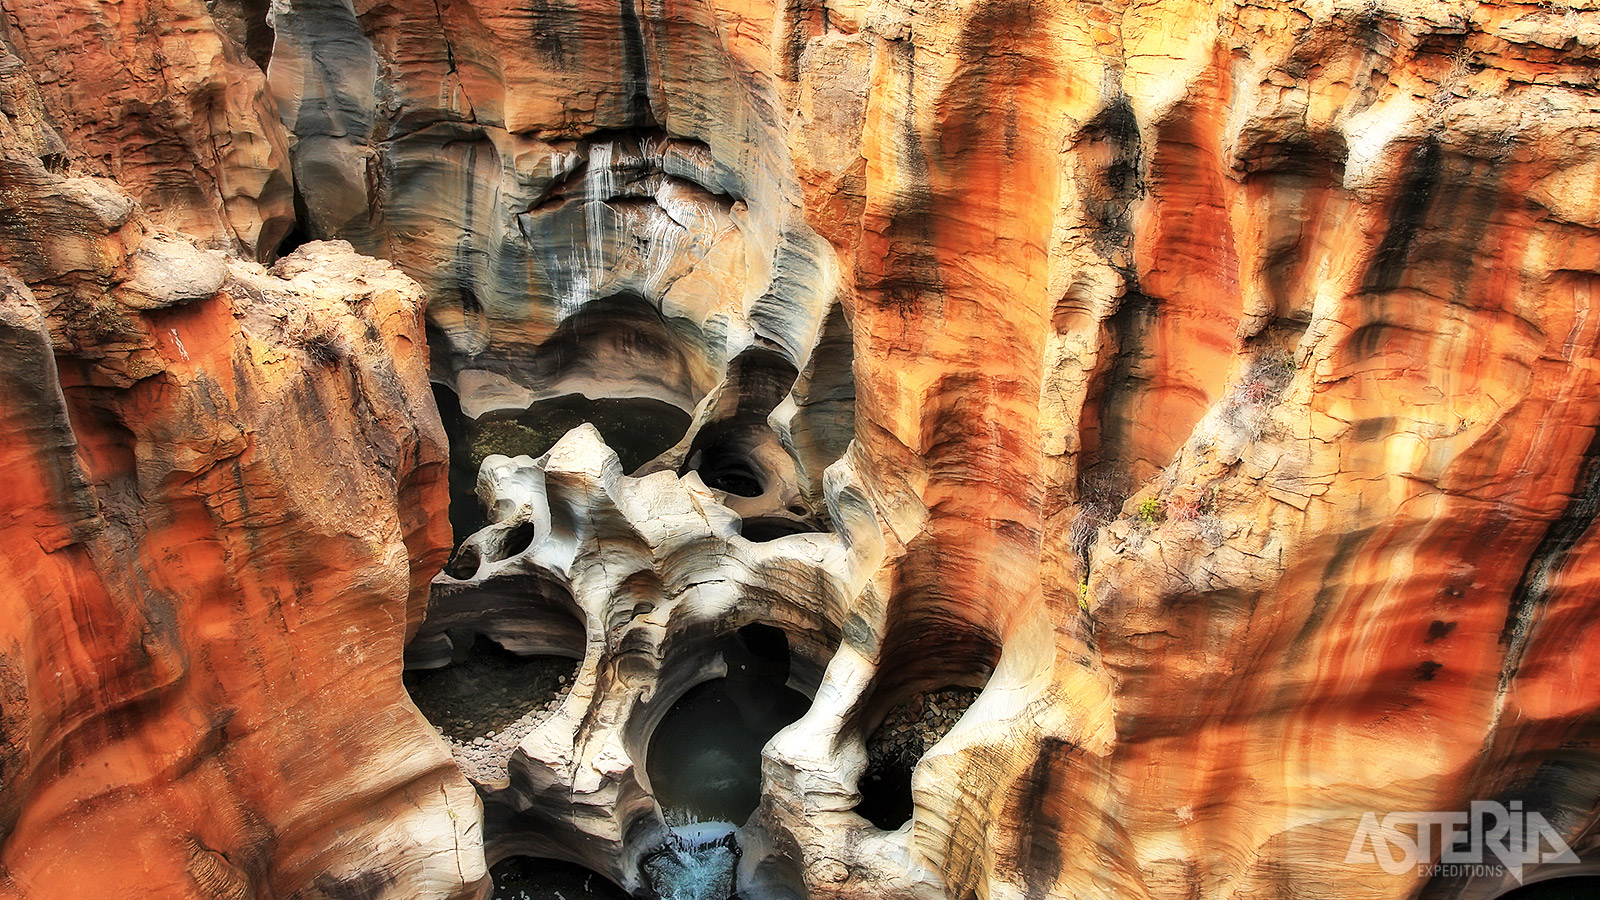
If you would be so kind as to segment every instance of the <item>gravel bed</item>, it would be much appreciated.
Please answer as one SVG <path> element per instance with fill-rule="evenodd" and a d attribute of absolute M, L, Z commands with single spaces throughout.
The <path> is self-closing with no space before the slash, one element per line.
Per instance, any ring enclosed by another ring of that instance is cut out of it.
<path fill-rule="evenodd" d="M 449 745 L 458 765 L 472 781 L 485 785 L 496 785 L 505 782 L 507 762 L 520 741 L 560 707 L 572 682 L 578 661 L 559 657 L 519 657 L 480 637 L 467 660 L 441 669 L 405 672 L 404 681 L 415 703 Z"/>
<path fill-rule="evenodd" d="M 878 828 L 892 831 L 902 826 L 912 815 L 911 775 L 915 765 L 930 748 L 946 735 L 980 692 L 972 689 L 956 688 L 916 695 L 894 708 L 867 740 L 868 765 L 859 782 L 862 799 L 855 810 Z"/>

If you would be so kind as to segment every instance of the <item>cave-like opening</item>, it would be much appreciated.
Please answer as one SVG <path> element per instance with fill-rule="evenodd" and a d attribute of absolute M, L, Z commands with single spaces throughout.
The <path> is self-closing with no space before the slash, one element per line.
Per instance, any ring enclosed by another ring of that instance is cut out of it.
<path fill-rule="evenodd" d="M 789 641 L 780 628 L 753 623 L 740 629 L 720 647 L 727 674 L 690 688 L 666 711 L 650 737 L 645 766 L 655 797 L 670 822 L 724 822 L 738 827 L 754 812 L 760 801 L 760 761 L 762 748 L 780 730 L 799 718 L 811 704 L 809 698 L 788 686 L 791 663 Z"/>
<path fill-rule="evenodd" d="M 494 863 L 489 870 L 494 885 L 490 900 L 609 900 L 629 900 L 629 893 L 611 882 L 601 874 L 577 864 L 560 860 L 523 856 L 511 856 Z"/>
<path fill-rule="evenodd" d="M 477 593 L 477 607 L 466 613 L 441 618 L 431 635 L 408 646 L 407 668 L 403 674 L 404 687 L 425 718 L 437 729 L 463 773 L 481 788 L 498 789 L 508 779 L 510 759 L 522 740 L 558 713 L 578 680 L 585 627 L 569 596 L 550 583 L 525 576 L 506 580 L 501 590 Z"/>
<path fill-rule="evenodd" d="M 647 397 L 591 398 L 576 393 L 534 403 L 525 410 L 487 413 L 475 420 L 464 413 L 457 394 L 445 385 L 433 383 L 434 396 L 449 443 L 449 514 L 456 546 L 489 523 L 475 489 L 481 462 L 489 455 L 541 457 L 569 431 L 587 422 L 594 425 L 607 445 L 616 452 L 623 472 L 633 473 L 680 441 L 692 422 L 688 413 L 669 403 Z M 456 566 L 469 577 L 476 564 L 463 561 Z"/>
<path fill-rule="evenodd" d="M 471 421 L 463 412 L 457 394 L 447 386 L 435 382 L 432 386 L 434 397 L 449 444 L 448 486 L 449 490 L 448 514 L 451 522 L 454 542 L 459 546 L 467 537 L 487 524 L 483 509 L 476 496 L 475 488 L 478 468 L 471 460 L 468 452 Z"/>
<path fill-rule="evenodd" d="M 676 444 L 690 427 L 690 416 L 674 405 L 650 398 L 592 398 L 574 394 L 540 402 L 521 412 L 487 414 L 475 422 L 469 440 L 468 458 L 480 462 L 490 454 L 537 457 L 548 451 L 566 432 L 585 423 L 593 424 L 607 445 L 616 452 L 623 472 L 632 473 Z"/>
<path fill-rule="evenodd" d="M 910 820 L 913 810 L 912 775 L 916 765 L 929 749 L 947 734 L 980 693 L 977 689 L 953 686 L 934 691 L 916 693 L 894 707 L 867 739 L 868 764 L 858 783 L 861 799 L 854 810 L 880 830 L 896 830 Z"/>
<path fill-rule="evenodd" d="M 549 709 L 570 688 L 579 660 L 561 656 L 517 654 L 479 633 L 456 654 L 462 658 L 445 667 L 407 670 L 402 675 L 409 694 L 428 720 L 454 742 L 467 743 L 514 726 L 519 720 Z"/>
<path fill-rule="evenodd" d="M 816 531 L 815 527 L 806 522 L 782 517 L 771 516 L 746 519 L 741 524 L 740 533 L 745 539 L 755 543 L 764 543 L 795 534 L 811 533 Z"/>

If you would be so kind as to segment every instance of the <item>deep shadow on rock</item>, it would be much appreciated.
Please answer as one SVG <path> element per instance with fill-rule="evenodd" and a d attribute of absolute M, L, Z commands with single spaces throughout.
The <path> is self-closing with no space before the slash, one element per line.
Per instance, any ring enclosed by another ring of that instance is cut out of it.
<path fill-rule="evenodd" d="M 519 856 L 512 856 L 491 866 L 490 875 L 495 885 L 490 900 L 631 900 L 631 895 L 602 876 L 577 864 L 556 860 Z"/>

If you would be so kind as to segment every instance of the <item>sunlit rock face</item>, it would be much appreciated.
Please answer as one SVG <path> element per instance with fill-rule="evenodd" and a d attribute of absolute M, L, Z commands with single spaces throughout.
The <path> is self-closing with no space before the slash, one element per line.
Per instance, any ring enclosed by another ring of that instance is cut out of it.
<path fill-rule="evenodd" d="M 446 8 L 400 5 L 353 14 L 336 7 L 293 5 L 274 20 L 279 33 L 268 75 L 295 140 L 294 162 L 312 234 L 346 237 L 365 251 L 395 260 L 429 290 L 436 375 L 458 393 L 465 414 L 524 409 L 536 401 L 574 392 L 607 397 L 653 397 L 693 412 L 741 350 L 768 342 L 792 362 L 807 353 L 836 288 L 830 253 L 803 218 L 795 175 L 769 98 L 729 82 L 739 63 L 719 41 L 719 19 L 712 8 L 685 9 L 670 47 L 644 48 L 667 19 L 603 4 L 512 12 L 467 4 Z M 670 75 L 658 70 L 663 53 L 677 59 Z"/>
<path fill-rule="evenodd" d="M 1463 809 L 1470 799 L 1523 797 L 1580 846 L 1595 803 L 1590 572 L 1595 328 L 1587 311 L 1595 257 L 1591 13 L 1505 5 L 1462 11 L 1426 3 L 1143 7 L 985 2 L 951 5 L 566 4 L 511 11 L 483 3 L 378 7 L 336 27 L 304 8 L 281 20 L 271 79 L 297 138 L 297 169 L 314 225 L 395 260 L 435 293 L 436 378 L 453 386 L 468 417 L 567 393 L 664 398 L 700 411 L 681 444 L 629 480 L 591 436 L 518 461 L 485 460 L 479 492 L 495 511 L 470 564 L 436 584 L 436 613 L 527 644 L 583 621 L 585 673 L 556 723 L 521 744 L 502 788 L 520 816 L 497 826 L 523 851 L 576 856 L 631 887 L 660 817 L 638 772 L 650 721 L 697 677 L 683 672 L 737 622 L 691 583 L 757 598 L 765 580 L 734 527 L 788 507 L 740 508 L 778 458 L 809 534 L 765 545 L 813 581 L 738 605 L 753 621 L 778 607 L 801 634 L 838 634 L 809 713 L 766 747 L 764 804 L 743 833 L 745 890 L 820 896 L 1482 896 L 1497 884 L 1428 883 L 1343 859 L 1363 811 Z M 983 685 L 967 715 L 916 767 L 909 826 L 883 832 L 856 814 L 866 735 L 890 708 L 914 693 Z M 590 308 L 635 303 L 636 357 Z M 514 577 L 562 622 L 539 627 L 496 582 Z M 504 558 L 491 545 L 525 521 L 534 537 Z M 776 355 L 748 388 L 730 361 Z M 604 834 L 611 868 L 572 841 Z M 544 359 L 560 358 L 637 360 L 567 369 Z"/>
<path fill-rule="evenodd" d="M 430 396 L 420 288 L 396 269 L 339 243 L 309 244 L 269 268 L 240 257 L 245 241 L 206 226 L 217 207 L 187 199 L 175 210 L 149 200 L 136 170 L 181 180 L 161 145 L 105 138 L 124 152 L 123 184 L 83 174 L 100 144 L 69 127 L 52 105 L 97 90 L 118 38 L 102 51 L 73 59 L 86 81 L 64 84 L 53 66 L 22 68 L 7 45 L 0 89 L 0 450 L 6 479 L 0 529 L 0 895 L 10 898 L 475 897 L 487 885 L 476 796 L 400 686 L 401 649 L 425 616 L 428 582 L 446 558 L 446 440 Z M 31 38 L 70 41 L 81 11 L 7 10 L 10 24 L 63 17 Z M 210 93 L 178 78 L 180 63 L 170 60 L 174 107 Z M 199 139 L 184 119 L 158 119 L 142 127 Z M 179 50 L 190 23 L 162 23 Z M 204 165 L 247 165 L 226 152 Z M 206 31 L 196 54 L 220 39 Z M 241 172 L 214 172 L 220 184 Z"/>
<path fill-rule="evenodd" d="M 759 807 L 736 831 L 740 896 L 873 898 L 1489 898 L 1506 876 L 1442 879 L 1345 859 L 1364 813 L 1465 810 L 1472 800 L 1522 801 L 1586 857 L 1597 851 L 1598 589 L 1597 197 L 1596 13 L 1563 5 L 1376 2 L 1205 4 L 554 2 L 395 2 L 384 5 L 222 3 L 92 20 L 8 4 L 0 263 L 10 268 L 16 392 L 5 417 L 20 488 L 5 543 L 19 593 L 0 633 L 4 886 L 30 897 L 74 896 L 109 866 L 147 896 L 473 896 L 489 858 L 559 856 L 645 891 L 680 823 L 651 780 L 652 737 L 690 690 L 728 674 L 755 635 L 783 634 L 783 682 L 812 702 L 763 749 Z M 400 691 L 401 642 L 408 667 L 446 674 L 479 637 L 512 654 L 571 658 L 574 675 L 544 709 L 467 765 L 483 808 Z M 271 257 L 292 175 L 306 232 L 391 261 L 426 291 L 430 375 L 446 415 L 461 540 L 445 566 L 445 450 L 426 398 L 415 293 L 344 311 L 332 301 L 398 276 L 324 244 L 269 275 L 225 255 Z M 876 727 L 910 697 L 982 689 L 910 774 L 909 820 L 888 821 L 867 772 Z M 330 304 L 305 331 L 273 331 L 278 303 Z M 331 393 L 314 411 L 278 400 L 298 378 Z M 588 402 L 595 428 L 545 432 Z"/>
<path fill-rule="evenodd" d="M 140 235 L 145 223 L 134 221 L 99 241 L 140 247 L 112 276 L 135 275 L 92 307 L 55 306 L 7 274 L 0 323 L 6 349 L 4 442 L 10 515 L 0 533 L 7 593 L 0 605 L 3 714 L 0 894 L 25 897 L 130 897 L 343 896 L 365 884 L 410 897 L 468 897 L 485 880 L 476 797 L 399 687 L 399 654 L 424 613 L 427 579 L 443 559 L 444 439 L 426 387 L 419 290 L 397 270 L 337 245 L 310 245 L 268 271 L 253 263 L 209 258 L 184 241 Z M 207 275 L 217 283 L 150 301 L 129 293 L 140 266 Z M 94 343 L 79 350 L 71 342 L 87 332 Z"/>
<path fill-rule="evenodd" d="M 209 3 L 196 0 L 163 1 L 134 7 L 44 2 L 6 3 L 6 28 L 0 35 L 0 79 L 7 93 L 24 102 L 5 108 L 9 127 L 27 138 L 42 169 L 115 179 L 140 204 L 154 225 L 187 233 L 201 243 L 252 258 L 267 259 L 293 226 L 295 213 L 286 130 L 267 91 L 264 75 L 243 44 L 242 16 L 228 14 L 238 0 Z"/>

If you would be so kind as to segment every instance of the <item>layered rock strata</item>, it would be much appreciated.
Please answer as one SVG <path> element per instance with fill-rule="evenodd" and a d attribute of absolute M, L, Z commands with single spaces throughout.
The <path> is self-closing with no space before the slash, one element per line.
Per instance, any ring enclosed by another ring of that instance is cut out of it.
<path fill-rule="evenodd" d="M 56 574 L 18 622 L 54 616 L 61 638 L 27 625 L 1 702 L 10 755 L 3 767 L 10 883 L 45 897 L 70 894 L 84 852 L 64 816 L 151 837 L 124 851 L 144 872 L 194 872 L 227 884 L 214 892 L 469 896 L 489 859 L 525 853 L 579 861 L 630 889 L 647 889 L 641 862 L 668 839 L 646 766 L 651 735 L 667 711 L 694 686 L 725 673 L 732 641 L 752 625 L 785 635 L 791 684 L 813 698 L 809 711 L 764 749 L 761 803 L 739 832 L 741 896 L 846 898 L 1497 897 L 1509 875 L 1432 878 L 1347 860 L 1364 813 L 1461 810 L 1474 800 L 1519 800 L 1586 857 L 1597 850 L 1595 510 L 1600 14 L 1572 4 L 487 2 L 151 7 L 160 52 L 86 51 L 109 74 L 90 81 L 37 9 L 8 6 L 5 193 L 9 224 L 0 248 L 41 311 L 19 299 L 17 357 L 47 375 L 12 409 L 21 472 L 66 458 L 65 499 L 20 502 L 7 543 L 46 557 L 96 513 L 110 523 L 230 496 L 229 481 L 184 500 L 171 472 L 207 472 L 226 438 L 181 464 L 141 449 L 180 424 L 207 435 L 314 428 L 253 403 L 271 378 L 232 357 L 228 336 L 271 327 L 217 313 L 206 371 L 241 372 L 201 412 L 163 414 L 149 392 L 183 372 L 155 320 L 187 311 L 271 307 L 226 285 L 277 284 L 204 248 L 266 256 L 283 227 L 278 126 L 255 112 L 269 96 L 282 122 L 306 232 L 392 260 L 428 294 L 430 377 L 481 459 L 482 523 L 432 582 L 428 618 L 407 650 L 407 664 L 445 670 L 479 636 L 513 652 L 579 660 L 560 706 L 509 749 L 505 773 L 475 771 L 483 817 L 432 733 L 402 699 L 399 646 L 447 542 L 439 506 L 445 465 L 420 373 L 416 325 L 379 327 L 356 357 L 398 374 L 357 380 L 314 426 L 361 435 L 339 477 L 293 457 L 276 469 L 252 551 L 307 594 L 388 618 L 285 617 L 278 630 L 181 625 L 196 602 L 162 619 L 147 600 L 213 532 L 189 524 L 184 548 L 160 557 L 129 538 L 117 564 L 29 563 Z M 285 772 L 288 747 L 261 745 L 246 772 L 278 767 L 238 822 L 266 823 L 248 852 L 226 814 L 180 853 L 183 828 L 139 818 L 161 792 L 192 788 L 263 734 L 248 710 L 305 709 L 301 729 L 358 743 L 307 771 Z M 906 699 L 944 690 L 982 691 L 911 772 L 909 821 L 882 829 L 862 814 L 869 736 Z M 53 682 L 45 658 L 72 646 L 76 671 L 113 673 L 111 697 L 160 696 L 150 709 L 193 723 L 237 707 L 193 767 L 128 743 L 99 696 L 44 701 Z M 597 429 L 580 428 L 548 448 L 495 447 L 493 426 L 593 403 L 662 404 L 690 422 L 674 444 L 623 465 Z M 314 675 L 188 677 L 141 692 L 113 623 L 190 654 L 221 632 L 310 655 Z M 112 97 L 158 98 L 142 71 L 186 72 L 151 150 L 95 116 L 103 84 Z M 36 762 L 41 749 L 80 743 L 105 762 L 160 758 L 175 767 L 74 782 L 71 765 Z M 334 782 L 386 789 L 354 832 L 315 801 Z M 298 492 L 322 480 L 358 509 L 365 545 Z M 135 242 L 124 235 L 133 200 L 102 182 L 64 175 L 112 174 L 169 230 Z M 101 588 L 73 573 L 156 572 L 93 607 Z M 298 371 L 323 379 L 336 360 L 314 327 Z M 174 200 L 157 188 L 174 172 L 203 171 L 215 186 Z M 215 134 L 257 149 L 234 158 L 170 148 L 219 147 Z M 90 412 L 73 419 L 70 388 L 90 386 Z M 225 103 L 212 71 L 244 71 Z M 132 804 L 71 805 L 99 789 Z M 321 432 L 269 447 L 338 445 Z M 305 704 L 325 684 L 353 702 Z"/>
<path fill-rule="evenodd" d="M 14 46 L 0 60 L 0 309 L 0 447 L 7 484 L 0 530 L 0 896 L 25 898 L 118 897 L 471 897 L 487 886 L 476 796 L 400 687 L 400 652 L 426 613 L 427 583 L 445 559 L 445 437 L 430 397 L 420 289 L 407 276 L 340 243 L 311 244 L 269 268 L 205 244 L 241 250 L 272 227 L 264 206 L 230 220 L 238 205 L 172 196 L 173 208 L 89 174 L 83 155 L 128 150 L 119 178 L 139 189 L 182 176 L 159 140 L 145 147 L 106 131 L 82 134 L 95 79 L 118 64 L 92 52 L 72 63 L 86 80 L 65 81 L 53 66 L 21 68 Z M 249 155 L 240 140 L 236 154 L 206 159 L 222 182 L 240 185 Z M 11 25 L 42 41 L 88 39 L 90 32 L 42 34 L 30 24 L 47 10 L 9 10 Z M 198 139 L 191 121 L 168 119 L 143 125 Z M 181 81 L 167 103 L 179 105 L 211 90 Z M 188 48 L 185 26 L 160 20 L 166 39 Z M 250 85 L 212 74 L 208 85 L 246 93 Z"/>
<path fill-rule="evenodd" d="M 1343 862 L 1362 811 L 1463 808 L 1470 799 L 1524 797 L 1586 847 L 1595 699 L 1578 629 L 1593 596 L 1584 583 L 1590 441 L 1596 420 L 1586 286 L 1593 272 L 1591 12 L 1414 4 L 1071 6 L 988 2 L 945 6 L 791 5 L 772 13 L 712 4 L 569 6 L 528 17 L 457 5 L 363 20 L 375 80 L 396 99 L 367 116 L 381 140 L 347 132 L 383 173 L 454 168 L 406 143 L 424 121 L 493 163 L 449 192 L 409 177 L 341 181 L 345 208 L 379 212 L 330 227 L 442 284 L 476 260 L 472 299 L 436 311 L 464 409 L 537 397 L 550 376 L 499 361 L 542 347 L 594 291 L 635 294 L 685 329 L 680 348 L 716 375 L 746 347 L 768 346 L 803 376 L 735 441 L 718 440 L 714 418 L 746 394 L 733 378 L 679 395 L 704 398 L 682 454 L 656 464 L 697 473 L 746 522 L 738 477 L 712 484 L 696 440 L 758 473 L 771 438 L 794 466 L 798 508 L 835 536 L 772 541 L 832 545 L 826 589 L 791 627 L 840 634 L 811 712 L 767 747 L 767 800 L 747 831 L 746 888 L 819 896 L 1487 896 L 1498 884 L 1429 882 Z M 597 680 L 585 732 L 525 741 L 508 785 L 523 813 L 617 792 L 524 829 L 538 852 L 572 855 L 633 886 L 626 821 L 656 819 L 637 783 L 640 743 L 628 724 L 661 702 Z M 779 245 L 773 270 L 728 265 L 733 327 L 648 286 L 650 197 L 672 218 L 654 175 L 691 177 L 653 159 L 650 142 L 693 141 L 708 160 L 690 180 L 746 209 L 731 219 L 746 247 Z M 884 833 L 855 814 L 867 732 L 906 696 L 954 686 L 985 687 L 976 704 L 916 768 L 910 824 Z M 521 578 L 584 609 L 586 656 L 622 653 L 627 591 L 571 589 L 567 573 L 623 557 L 663 577 L 663 538 L 602 538 L 622 488 L 610 486 L 556 517 L 595 531 Z M 447 196 L 450 249 L 392 250 L 410 222 L 435 220 Z M 513 229 L 531 213 L 583 197 L 583 226 Z M 743 543 L 711 524 L 665 537 L 688 548 L 711 526 L 718 559 L 743 559 Z M 651 649 L 652 685 L 671 698 L 676 656 Z M 614 842 L 598 857 L 551 836 L 603 832 Z M 816 397 L 849 397 L 852 417 L 810 414 Z M 460 609 L 459 585 L 441 583 L 435 608 Z M 662 498 L 623 532 L 684 506 Z M 699 634 L 683 601 L 667 634 Z M 445 32 L 449 54 L 419 38 L 422 21 Z M 295 133 L 321 142 L 316 117 Z"/>
<path fill-rule="evenodd" d="M 207 256 L 186 243 L 150 236 L 129 259 L 135 274 L 90 311 L 54 307 L 9 275 L 6 291 L 7 466 L 13 515 L 5 531 L 4 679 L 0 889 L 21 897 L 99 896 L 123 872 L 131 878 L 119 897 L 338 896 L 378 887 L 411 897 L 466 897 L 484 880 L 476 798 L 398 685 L 401 646 L 423 617 L 427 578 L 443 559 L 437 548 L 445 535 L 443 434 L 429 402 L 418 290 L 403 274 L 334 245 L 312 245 L 273 268 Z M 162 304 L 126 293 L 143 266 L 161 270 Z M 52 336 L 102 328 L 94 353 L 70 351 Z"/>

